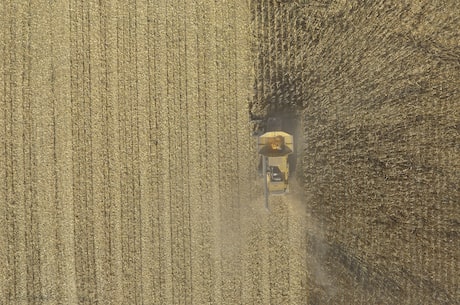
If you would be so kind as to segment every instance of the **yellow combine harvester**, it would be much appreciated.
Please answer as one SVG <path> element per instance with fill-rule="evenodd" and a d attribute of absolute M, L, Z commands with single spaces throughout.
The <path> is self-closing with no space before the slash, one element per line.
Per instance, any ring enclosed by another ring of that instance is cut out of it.
<path fill-rule="evenodd" d="M 271 194 L 283 194 L 289 191 L 288 181 L 289 177 L 289 167 L 288 156 L 294 151 L 293 142 L 293 136 L 283 131 L 271 131 L 265 133 L 258 138 L 258 151 L 262 158 L 262 164 L 264 176 L 265 198 L 265 204 L 268 209 L 268 196 Z"/>

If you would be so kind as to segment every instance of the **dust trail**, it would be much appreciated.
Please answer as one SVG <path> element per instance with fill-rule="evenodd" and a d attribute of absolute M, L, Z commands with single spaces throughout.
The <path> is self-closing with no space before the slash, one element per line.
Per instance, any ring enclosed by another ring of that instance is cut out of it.
<path fill-rule="evenodd" d="M 311 197 L 307 191 L 304 195 L 296 181 L 292 181 L 291 186 L 292 192 L 286 198 L 290 213 L 293 220 L 298 222 L 302 228 L 302 236 L 305 243 L 304 247 L 305 255 L 306 280 L 309 298 L 310 300 L 310 295 L 314 295 L 316 290 L 320 290 L 329 298 L 334 298 L 337 294 L 337 288 L 334 279 L 327 267 L 327 258 L 332 248 L 326 240 L 324 224 L 318 219 L 313 216 L 309 208 L 309 201 Z"/>

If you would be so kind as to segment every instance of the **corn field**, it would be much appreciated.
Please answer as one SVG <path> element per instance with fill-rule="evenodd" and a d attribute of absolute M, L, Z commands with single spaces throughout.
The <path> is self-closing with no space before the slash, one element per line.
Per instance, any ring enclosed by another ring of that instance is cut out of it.
<path fill-rule="evenodd" d="M 460 65 L 459 4 L 454 1 L 254 1 L 252 5 L 256 55 L 255 68 L 254 98 L 250 106 L 253 116 L 276 115 L 280 112 L 293 112 L 301 117 L 304 134 L 302 169 L 298 176 L 304 188 L 304 202 L 311 226 L 307 234 L 309 304 L 459 304 L 459 245 L 460 120 Z"/>
<path fill-rule="evenodd" d="M 0 304 L 433 304 L 459 304 L 459 233 L 460 119 L 459 106 L 460 70 L 458 2 L 454 1 L 283 1 L 111 0 L 0 1 Z M 270 197 L 270 212 L 264 209 L 262 181 L 257 172 L 258 158 L 249 118 L 282 115 L 295 119 L 296 177 L 290 178 L 291 194 Z"/>
<path fill-rule="evenodd" d="M 245 1 L 222 2 L 206 1 L 70 1 L 1 1 L 0 9 L 0 211 L 0 304 L 268 304 L 305 304 L 305 256 L 301 219 L 291 214 L 283 198 L 269 215 L 263 208 L 262 191 L 257 176 L 257 155 L 248 120 L 248 108 L 253 80 L 249 4 Z"/>

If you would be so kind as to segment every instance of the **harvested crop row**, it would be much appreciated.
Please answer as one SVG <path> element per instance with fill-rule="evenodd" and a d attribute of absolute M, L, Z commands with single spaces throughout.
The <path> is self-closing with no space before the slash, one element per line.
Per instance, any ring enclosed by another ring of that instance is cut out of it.
<path fill-rule="evenodd" d="M 144 1 L 121 6 L 115 3 L 94 3 L 87 1 L 73 1 L 69 3 L 20 5 L 2 4 L 3 40 L 1 72 L 2 84 L 2 155 L 2 226 L 9 229 L 2 236 L 2 302 L 38 302 L 91 303 L 98 300 L 118 304 L 125 302 L 133 304 L 148 300 L 161 304 L 193 301 L 202 304 L 216 297 L 218 303 L 221 286 L 219 256 L 219 209 L 227 205 L 219 202 L 219 178 L 220 159 L 217 151 L 220 133 L 236 131 L 218 126 L 216 90 L 216 79 L 222 69 L 235 76 L 245 63 L 234 63 L 236 52 L 219 72 L 214 65 L 216 54 L 216 36 L 207 35 L 208 28 L 216 27 L 216 12 L 223 9 L 219 6 L 200 6 L 191 3 L 161 1 L 154 6 Z M 242 90 L 233 96 L 230 108 L 223 108 L 229 126 L 241 126 L 246 91 Z M 222 92 L 238 92 L 231 86 L 247 84 L 246 76 L 236 76 Z M 237 39 L 245 38 L 236 34 L 227 47 L 235 47 Z M 246 129 L 237 131 L 239 137 L 246 136 Z M 188 19 L 188 10 L 197 14 Z M 245 62 L 244 53 L 237 55 Z"/>
<path fill-rule="evenodd" d="M 178 1 L 157 1 L 101 2 L 72 0 L 55 2 L 22 4 L 0 3 L 1 31 L 0 94 L 1 98 L 0 123 L 1 144 L 0 155 L 0 225 L 7 229 L 0 235 L 1 303 L 136 304 L 259 304 L 287 302 L 302 304 L 306 300 L 301 280 L 305 277 L 302 229 L 293 222 L 287 203 L 282 199 L 269 215 L 263 210 L 261 184 L 256 176 L 257 156 L 247 121 L 249 93 L 252 85 L 249 23 L 250 13 L 248 3 Z"/>

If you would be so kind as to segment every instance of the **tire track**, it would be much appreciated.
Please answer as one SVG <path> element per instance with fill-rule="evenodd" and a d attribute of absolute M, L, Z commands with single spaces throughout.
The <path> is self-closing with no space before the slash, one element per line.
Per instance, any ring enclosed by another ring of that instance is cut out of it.
<path fill-rule="evenodd" d="M 169 95 L 168 80 L 168 52 L 163 52 L 168 49 L 167 34 L 167 21 L 168 17 L 166 7 L 166 0 L 161 0 L 153 6 L 154 34 L 154 60 L 155 102 L 158 107 L 158 137 L 157 139 L 158 163 L 163 165 L 158 167 L 158 176 L 162 178 L 159 184 L 158 191 L 159 202 L 158 203 L 158 214 L 156 231 L 158 232 L 158 252 L 159 258 L 158 265 L 157 292 L 156 297 L 159 304 L 173 304 L 173 280 L 171 272 L 172 260 L 170 247 L 171 243 L 170 203 L 171 199 L 170 193 L 171 175 L 169 170 L 170 166 L 169 125 L 169 102 L 167 99 Z"/>
<path fill-rule="evenodd" d="M 107 41 L 103 41 L 106 47 L 107 57 L 107 101 L 106 105 L 107 109 L 107 143 L 106 141 L 108 159 L 107 161 L 108 199 L 104 206 L 104 234 L 105 244 L 103 261 L 105 262 L 107 269 L 106 279 L 104 285 L 107 298 L 113 304 L 121 304 L 123 301 L 123 271 L 122 248 L 121 236 L 122 236 L 122 220 L 121 208 L 123 204 L 122 199 L 122 171 L 120 166 L 121 158 L 120 142 L 121 138 L 120 125 L 120 109 L 119 105 L 120 95 L 120 84 L 122 80 L 119 70 L 119 66 L 120 60 L 119 56 L 120 44 L 119 35 L 120 27 L 119 14 L 120 6 L 107 4 L 101 8 L 105 13 L 107 24 Z"/>
<path fill-rule="evenodd" d="M 56 222 L 55 227 L 55 249 L 56 255 L 54 263 L 56 267 L 56 299 L 63 303 L 76 303 L 74 244 L 74 235 L 73 226 L 68 226 L 74 219 L 73 211 L 71 207 L 72 197 L 72 180 L 69 174 L 72 170 L 71 145 L 71 133 L 72 127 L 70 89 L 70 53 L 68 47 L 60 47 L 61 41 L 70 41 L 70 30 L 68 26 L 70 20 L 69 3 L 64 0 L 49 6 L 50 17 L 49 22 L 52 57 L 52 72 L 53 116 L 53 129 L 54 137 L 53 141 L 54 179 L 55 186 L 54 193 Z"/>
<path fill-rule="evenodd" d="M 7 160 L 7 111 L 6 113 L 7 103 L 6 81 L 7 77 L 6 69 L 6 52 L 7 48 L 6 39 L 7 36 L 6 31 L 7 15 L 6 6 L 4 2 L 0 2 L 0 24 L 1 28 L 0 33 L 0 40 L 2 43 L 0 47 L 0 106 L 1 104 L 0 113 L 0 169 L 0 197 L 0 225 L 4 228 L 9 227 L 7 216 Z M 10 267 L 8 263 L 8 252 L 9 240 L 7 234 L 0 234 L 0 298 L 0 302 L 5 303 L 9 301 L 10 287 L 7 283 L 11 283 L 9 274 L 11 273 Z"/>
<path fill-rule="evenodd" d="M 201 110 L 197 104 L 199 103 L 198 95 L 199 90 L 198 83 L 198 41 L 196 1 L 186 1 L 183 8 L 184 12 L 185 50 L 184 55 L 186 59 L 185 68 L 185 84 L 187 132 L 184 139 L 186 143 L 188 159 L 187 179 L 188 183 L 188 219 L 189 233 L 187 237 L 189 242 L 188 255 L 187 260 L 189 264 L 190 272 L 188 280 L 190 283 L 190 287 L 188 300 L 190 304 L 207 304 L 200 290 L 196 288 L 197 282 L 197 278 L 196 274 L 201 274 L 200 269 L 203 267 L 196 263 L 200 261 L 194 258 L 203 256 L 203 254 L 198 247 L 200 237 L 203 233 L 201 230 L 203 220 L 200 214 L 202 208 L 201 195 L 202 190 L 201 185 L 201 179 L 205 172 L 204 164 L 200 164 L 200 156 L 203 150 L 201 143 L 199 112 Z M 206 261 L 202 263 L 209 265 L 211 261 Z"/>
<path fill-rule="evenodd" d="M 39 279 L 40 291 L 38 295 L 33 295 L 34 302 L 42 302 L 57 299 L 56 267 L 57 251 L 55 242 L 57 217 L 55 209 L 56 205 L 56 189 L 54 147 L 55 140 L 54 127 L 54 101 L 53 82 L 56 76 L 54 72 L 52 47 L 52 36 L 50 22 L 51 8 L 49 4 L 32 2 L 30 10 L 40 15 L 43 19 L 33 19 L 31 23 L 31 41 L 34 48 L 31 64 L 31 115 L 34 120 L 32 125 L 35 135 L 33 146 L 34 154 L 33 158 L 35 177 L 33 184 L 34 192 L 36 196 L 36 203 L 38 228 L 38 242 L 31 247 L 37 247 L 39 254 Z"/>
<path fill-rule="evenodd" d="M 186 182 L 187 164 L 186 148 L 183 144 L 183 137 L 185 125 L 182 112 L 183 112 L 182 106 L 185 105 L 184 94 L 185 84 L 183 80 L 184 66 L 185 58 L 183 54 L 184 50 L 183 31 L 183 20 L 182 11 L 178 2 L 170 2 L 167 11 L 167 30 L 171 38 L 167 47 L 169 51 L 168 68 L 168 88 L 170 93 L 168 101 L 170 108 L 170 115 L 168 120 L 170 132 L 170 165 L 171 180 L 170 193 L 171 199 L 170 203 L 171 211 L 171 247 L 173 287 L 173 303 L 187 303 L 189 294 L 189 284 L 187 280 L 190 270 L 186 264 L 186 254 L 187 248 L 186 243 L 189 225 L 184 218 L 184 207 L 188 204 L 188 200 L 184 202 L 184 192 L 187 188 Z"/>
<path fill-rule="evenodd" d="M 28 301 L 40 299 L 41 291 L 40 274 L 40 251 L 36 246 L 39 242 L 37 214 L 37 205 L 36 188 L 33 181 L 36 179 L 35 154 L 35 148 L 36 134 L 34 133 L 35 127 L 35 121 L 32 112 L 32 99 L 33 93 L 31 89 L 32 75 L 32 60 L 33 54 L 32 45 L 31 6 L 29 1 L 27 12 L 27 50 L 24 56 L 25 61 L 24 72 L 24 86 L 25 90 L 23 108 L 25 123 L 24 136 L 24 154 L 27 156 L 24 160 L 25 174 L 24 178 L 25 190 L 24 198 L 25 216 L 27 223 L 27 227 L 25 231 L 25 248 L 27 249 L 26 262 L 27 269 L 25 278 L 26 284 L 26 288 L 23 294 L 19 296 L 19 300 L 26 300 Z"/>
<path fill-rule="evenodd" d="M 189 119 L 189 113 L 188 84 L 188 74 L 189 62 L 187 50 L 187 37 L 188 31 L 186 21 L 189 14 L 186 10 L 186 3 L 183 1 L 178 1 L 176 5 L 178 8 L 178 27 L 181 33 L 181 38 L 179 47 L 180 89 L 181 93 L 179 106 L 180 120 L 182 126 L 180 135 L 181 151 L 180 167 L 182 168 L 182 176 L 183 180 L 181 184 L 182 188 L 181 196 L 182 208 L 181 212 L 182 216 L 183 231 L 182 238 L 184 257 L 183 266 L 185 271 L 184 278 L 184 304 L 192 304 L 192 288 L 193 284 L 191 280 L 192 276 L 191 251 L 191 205 L 195 203 L 190 200 L 190 172 L 194 170 L 194 166 L 190 161 L 189 139 L 190 131 L 190 124 L 194 124 Z"/>
<path fill-rule="evenodd" d="M 158 182 L 156 175 L 152 175 L 156 167 L 144 166 L 147 164 L 153 164 L 152 159 L 156 164 L 155 135 L 156 131 L 152 127 L 157 127 L 151 124 L 155 124 L 155 117 L 152 108 L 156 110 L 151 104 L 155 101 L 149 86 L 153 83 L 150 73 L 150 48 L 149 44 L 150 40 L 150 21 L 151 11 L 149 7 L 148 1 L 136 2 L 136 60 L 137 82 L 137 99 L 139 104 L 137 114 L 138 121 L 139 171 L 139 191 L 140 213 L 139 217 L 140 221 L 141 247 L 141 303 L 154 303 L 154 281 L 155 271 L 152 265 L 144 262 L 153 262 L 158 258 L 154 247 L 153 220 L 157 214 L 153 203 L 158 200 L 155 187 Z"/>
<path fill-rule="evenodd" d="M 121 180 L 122 199 L 121 214 L 123 277 L 123 290 L 124 302 L 135 304 L 141 302 L 141 232 L 140 221 L 139 174 L 140 170 L 139 157 L 139 143 L 138 139 L 139 131 L 137 113 L 138 115 L 138 77 L 136 63 L 137 54 L 136 45 L 136 2 L 131 2 L 124 7 L 120 22 L 122 29 L 119 38 L 119 75 L 121 75 L 119 107 L 120 136 L 121 160 L 122 171 Z"/>
<path fill-rule="evenodd" d="M 2 69 L 2 99 L 4 100 L 3 109 L 2 139 L 3 161 L 4 176 L 2 180 L 3 196 L 2 205 L 3 211 L 2 228 L 5 228 L 4 245 L 6 245 L 2 258 L 5 263 L 1 270 L 4 277 L 4 282 L 2 294 L 6 302 L 27 298 L 27 283 L 25 278 L 21 277 L 21 274 L 26 274 L 26 259 L 24 251 L 25 245 L 24 237 L 26 228 L 24 207 L 21 203 L 27 186 L 24 178 L 26 170 L 22 165 L 26 156 L 22 147 L 24 128 L 22 123 L 23 111 L 22 105 L 23 99 L 21 87 L 23 83 L 21 76 L 23 54 L 27 52 L 17 40 L 24 38 L 19 16 L 23 13 L 22 8 L 12 3 L 8 3 L 3 6 L 4 12 L 10 17 L 3 20 L 5 27 L 3 34 L 4 47 Z"/>
<path fill-rule="evenodd" d="M 220 231 L 219 202 L 220 198 L 219 179 L 219 157 L 215 150 L 218 146 L 220 134 L 218 133 L 219 128 L 218 105 L 219 101 L 216 97 L 216 92 L 218 84 L 218 76 L 220 71 L 214 61 L 218 51 L 213 30 L 218 21 L 217 13 L 218 3 L 210 3 L 207 9 L 208 13 L 205 23 L 206 27 L 202 33 L 206 33 L 204 38 L 206 53 L 207 57 L 203 58 L 206 71 L 210 77 L 202 79 L 205 83 L 205 106 L 203 110 L 205 114 L 206 152 L 206 160 L 209 173 L 206 180 L 211 182 L 208 200 L 209 206 L 208 215 L 210 221 L 209 236 L 206 240 L 211 245 L 209 258 L 215 260 L 211 270 L 210 280 L 212 283 L 214 296 L 210 299 L 217 303 L 222 303 L 222 293 L 221 288 L 223 277 L 221 267 L 222 259 L 220 253 Z"/>
<path fill-rule="evenodd" d="M 8 144 L 7 131 L 7 101 L 6 82 L 7 76 L 6 69 L 6 52 L 7 46 L 6 41 L 6 21 L 8 14 L 6 13 L 5 2 L 0 2 L 0 24 L 1 28 L 0 33 L 0 40 L 2 44 L 0 48 L 0 96 L 1 100 L 0 123 L 0 181 L 2 181 L 0 185 L 0 226 L 4 228 L 10 227 L 7 216 L 8 212 L 7 203 L 7 190 L 8 186 L 7 181 L 7 160 L 8 156 L 7 151 Z M 9 255 L 8 251 L 9 245 L 9 241 L 8 234 L 0 234 L 0 264 L 0 301 L 3 303 L 9 302 L 10 290 L 10 285 L 7 283 L 11 283 L 10 276 L 11 270 L 8 261 Z"/>
<path fill-rule="evenodd" d="M 123 233 L 124 220 L 122 216 L 123 205 L 128 203 L 122 201 L 123 177 L 126 172 L 121 169 L 123 147 L 121 142 L 123 138 L 120 126 L 120 116 L 124 108 L 119 107 L 120 96 L 124 96 L 119 84 L 123 84 L 124 76 L 120 71 L 120 64 L 119 51 L 122 47 L 119 38 L 120 19 L 117 6 L 101 2 L 97 5 L 91 2 L 92 34 L 92 62 L 93 82 L 100 88 L 98 93 L 93 93 L 92 112 L 94 119 L 92 123 L 92 131 L 93 145 L 92 149 L 94 170 L 94 179 L 99 194 L 95 203 L 95 213 L 99 226 L 95 228 L 95 240 L 97 244 L 95 272 L 96 280 L 99 284 L 97 292 L 98 298 L 112 304 L 119 304 L 123 302 L 124 292 Z"/>
<path fill-rule="evenodd" d="M 72 55 L 71 61 L 72 89 L 72 127 L 73 175 L 73 197 L 75 232 L 75 262 L 77 293 L 78 304 L 89 304 L 93 300 L 98 300 L 97 291 L 98 287 L 96 271 L 95 226 L 94 185 L 93 175 L 92 134 L 91 124 L 93 119 L 91 111 L 92 77 L 90 64 L 91 60 L 91 41 L 90 12 L 88 2 L 74 1 L 71 5 L 71 42 L 75 43 L 71 47 Z"/>
<path fill-rule="evenodd" d="M 107 117 L 106 110 L 104 106 L 107 102 L 106 92 L 107 82 L 105 69 L 107 69 L 104 57 L 104 49 L 100 47 L 104 41 L 106 36 L 103 30 L 102 7 L 93 3 L 86 3 L 87 9 L 88 37 L 87 48 L 89 64 L 89 84 L 88 101 L 89 105 L 88 109 L 89 117 L 84 117 L 88 122 L 89 133 L 88 138 L 91 172 L 91 199 L 92 211 L 94 222 L 92 237 L 94 245 L 94 263 L 92 272 L 97 286 L 93 288 L 95 297 L 92 301 L 96 303 L 106 299 L 107 295 L 104 292 L 104 286 L 107 285 L 107 278 L 105 274 L 104 267 L 108 267 L 104 262 L 104 256 L 106 249 L 104 231 L 106 227 L 98 224 L 105 223 L 104 214 L 104 204 L 107 200 L 107 165 L 106 161 L 108 157 L 107 152 L 104 148 L 106 144 Z"/>
<path fill-rule="evenodd" d="M 91 159 L 94 200 L 94 216 L 97 224 L 94 228 L 95 256 L 94 272 L 95 280 L 98 284 L 96 292 L 97 298 L 94 302 L 103 300 L 109 303 L 121 303 L 119 292 L 121 287 L 117 286 L 116 281 L 121 279 L 120 270 L 116 268 L 117 261 L 121 264 L 120 257 L 115 258 L 114 240 L 120 242 L 113 236 L 117 236 L 117 227 L 114 220 L 121 217 L 113 217 L 118 206 L 115 193 L 116 188 L 112 179 L 114 175 L 111 166 L 114 155 L 113 145 L 111 139 L 117 137 L 110 130 L 118 131 L 117 125 L 112 124 L 111 120 L 114 116 L 114 110 L 117 99 L 113 97 L 113 90 L 110 83 L 114 83 L 113 76 L 116 72 L 110 60 L 111 50 L 115 49 L 113 42 L 113 24 L 110 18 L 111 12 L 107 3 L 89 3 L 89 22 L 91 27 L 89 47 L 90 51 L 91 81 L 91 123 Z"/>
<path fill-rule="evenodd" d="M 159 219 L 162 202 L 160 200 L 160 188 L 161 182 L 160 166 L 156 165 L 147 169 L 148 175 L 147 181 L 149 185 L 144 187 L 148 190 L 145 196 L 150 198 L 147 202 L 151 203 L 151 207 L 145 207 L 142 213 L 143 217 L 142 224 L 149 223 L 149 230 L 143 231 L 143 240 L 148 241 L 144 244 L 143 253 L 147 252 L 142 259 L 150 261 L 148 271 L 143 270 L 144 277 L 149 276 L 148 284 L 152 286 L 143 286 L 143 291 L 150 290 L 147 294 L 153 304 L 162 304 L 160 299 L 161 287 L 161 273 L 160 232 L 161 228 Z M 146 19 L 146 30 L 145 34 L 147 55 L 147 68 L 148 82 L 147 84 L 148 96 L 146 101 L 145 110 L 148 115 L 148 126 L 144 126 L 148 132 L 145 139 L 139 139 L 148 143 L 148 157 L 145 164 L 158 164 L 161 156 L 161 149 L 159 145 L 159 113 L 160 109 L 159 102 L 161 98 L 159 93 L 160 89 L 157 84 L 159 77 L 157 77 L 158 61 L 157 25 L 158 21 L 154 7 L 148 0 L 145 9 L 147 14 Z M 145 214 L 144 210 L 151 211 Z"/>

